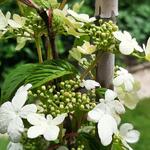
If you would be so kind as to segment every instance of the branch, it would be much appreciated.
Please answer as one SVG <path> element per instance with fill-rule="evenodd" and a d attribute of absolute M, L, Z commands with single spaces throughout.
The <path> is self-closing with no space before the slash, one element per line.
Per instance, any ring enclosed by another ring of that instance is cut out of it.
<path fill-rule="evenodd" d="M 63 8 L 64 8 L 66 3 L 67 3 L 68 0 L 63 0 L 59 7 L 59 9 L 63 10 Z"/>
<path fill-rule="evenodd" d="M 35 9 L 38 10 L 41 8 L 37 5 L 31 0 L 18 0 L 21 2 L 25 4 L 30 7 Z"/>
<path fill-rule="evenodd" d="M 42 9 L 44 8 L 41 8 L 35 4 L 32 0 L 21 0 L 19 1 L 27 5 L 28 6 L 33 8 L 36 9 L 36 10 L 39 15 L 43 20 L 44 21 L 47 28 L 48 34 L 49 39 L 52 51 L 52 54 L 54 59 L 58 58 L 58 55 L 56 50 L 55 41 L 55 36 L 52 30 L 52 19 L 53 15 L 52 13 L 52 9 L 47 10 L 49 11 Z"/>

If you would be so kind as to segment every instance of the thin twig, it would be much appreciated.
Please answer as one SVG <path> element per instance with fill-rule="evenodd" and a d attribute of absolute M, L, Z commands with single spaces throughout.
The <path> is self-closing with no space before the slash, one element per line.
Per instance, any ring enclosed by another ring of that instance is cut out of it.
<path fill-rule="evenodd" d="M 41 9 L 40 8 L 38 5 L 31 0 L 18 0 L 21 2 L 25 4 L 30 7 L 35 8 L 37 10 Z"/>
<path fill-rule="evenodd" d="M 87 70 L 84 71 L 80 78 L 82 80 L 85 78 L 96 65 L 100 58 L 101 53 L 99 53 L 96 58 L 92 63 L 87 69 Z"/>
<path fill-rule="evenodd" d="M 63 0 L 59 7 L 59 9 L 63 10 L 63 7 L 64 9 L 66 2 L 67 4 L 67 0 Z"/>

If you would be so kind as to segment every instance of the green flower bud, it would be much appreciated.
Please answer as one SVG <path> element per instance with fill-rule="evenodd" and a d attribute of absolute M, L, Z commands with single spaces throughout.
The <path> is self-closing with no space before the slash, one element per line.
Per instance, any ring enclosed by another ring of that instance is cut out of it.
<path fill-rule="evenodd" d="M 45 96 L 43 92 L 39 94 L 41 95 L 39 96 L 44 97 Z"/>
<path fill-rule="evenodd" d="M 50 99 L 48 99 L 48 103 L 52 103 L 52 100 Z"/>
<path fill-rule="evenodd" d="M 57 99 L 58 97 L 58 95 L 56 93 L 53 97 L 55 98 L 53 99 Z"/>
<path fill-rule="evenodd" d="M 66 84 L 63 82 L 61 82 L 60 85 L 63 86 Z"/>
<path fill-rule="evenodd" d="M 32 91 L 28 91 L 28 94 L 32 96 L 33 95 Z"/>
<path fill-rule="evenodd" d="M 51 87 L 49 90 L 50 93 L 53 93 L 53 89 Z"/>
<path fill-rule="evenodd" d="M 70 102 L 70 99 L 68 98 L 67 97 L 65 101 L 67 102 Z"/>
<path fill-rule="evenodd" d="M 81 109 L 85 109 L 84 105 L 81 105 L 80 107 Z"/>
<path fill-rule="evenodd" d="M 73 108 L 73 106 L 70 102 L 68 105 L 69 108 Z"/>
<path fill-rule="evenodd" d="M 70 100 L 74 103 L 76 103 L 76 98 L 73 98 Z"/>
<path fill-rule="evenodd" d="M 37 97 L 37 94 L 33 94 L 34 97 Z"/>
<path fill-rule="evenodd" d="M 53 107 L 50 108 L 52 112 L 53 111 L 56 109 Z"/>
<path fill-rule="evenodd" d="M 62 110 L 64 107 L 64 105 L 60 104 L 59 108 L 60 107 Z"/>
<path fill-rule="evenodd" d="M 60 93 L 63 94 L 64 92 L 64 90 L 60 90 Z"/>

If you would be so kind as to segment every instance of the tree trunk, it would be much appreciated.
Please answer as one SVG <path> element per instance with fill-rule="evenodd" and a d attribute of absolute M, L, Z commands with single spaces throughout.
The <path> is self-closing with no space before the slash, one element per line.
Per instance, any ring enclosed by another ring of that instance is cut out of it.
<path fill-rule="evenodd" d="M 113 77 L 114 73 L 115 55 L 111 53 L 107 52 L 104 52 L 101 57 L 97 65 L 96 78 L 96 80 L 100 83 L 102 87 L 113 89 L 112 82 Z M 100 18 L 107 19 L 116 18 L 114 17 L 118 15 L 118 0 L 96 0 L 95 5 L 95 16 L 100 16 Z M 114 19 L 113 21 L 115 21 Z"/>

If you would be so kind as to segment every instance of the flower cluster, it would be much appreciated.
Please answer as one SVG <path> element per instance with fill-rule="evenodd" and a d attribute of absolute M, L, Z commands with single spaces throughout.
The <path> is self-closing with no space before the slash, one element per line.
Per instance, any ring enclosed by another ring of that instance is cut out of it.
<path fill-rule="evenodd" d="M 117 71 L 116 72 L 116 76 L 113 80 L 113 82 L 115 90 L 117 93 L 120 100 L 124 105 L 130 109 L 134 109 L 139 101 L 139 98 L 137 92 L 140 88 L 140 85 L 139 84 L 129 72 L 125 69 L 121 67 L 118 67 Z"/>
<path fill-rule="evenodd" d="M 118 27 L 111 21 L 107 22 L 105 22 L 101 20 L 99 20 L 99 25 L 91 24 L 93 25 L 86 25 L 83 27 L 85 31 L 90 37 L 94 45 L 96 45 L 99 50 L 103 51 L 116 52 L 118 47 L 117 46 L 117 42 L 115 38 L 114 37 L 113 32 L 117 31 Z"/>
<path fill-rule="evenodd" d="M 62 114 L 53 119 L 51 115 L 47 115 L 46 119 L 44 114 L 37 114 L 37 106 L 34 104 L 28 104 L 24 106 L 22 106 L 26 103 L 28 95 L 28 91 L 31 87 L 31 84 L 26 84 L 28 85 L 22 86 L 17 90 L 17 91 L 11 102 L 5 102 L 0 108 L 0 133 L 8 133 L 11 142 L 10 142 L 8 146 L 8 150 L 18 149 L 19 150 L 23 149 L 23 146 L 19 143 L 21 140 L 22 133 L 25 132 L 26 128 L 25 127 L 24 120 L 26 120 L 33 126 L 29 128 L 27 134 L 28 138 L 35 138 L 41 135 L 43 135 L 46 140 L 48 141 L 52 141 L 57 139 L 59 133 L 59 129 L 58 125 L 62 123 L 64 120 L 66 116 L 66 114 Z"/>
<path fill-rule="evenodd" d="M 29 97 L 36 100 L 38 99 L 39 100 L 38 105 L 38 111 L 46 114 L 50 113 L 54 116 L 57 116 L 58 114 L 65 113 L 72 113 L 77 110 L 79 109 L 82 110 L 87 111 L 95 106 L 95 97 L 96 97 L 94 88 L 97 86 L 101 86 L 96 82 L 91 80 L 81 81 L 77 79 L 73 79 L 75 80 L 65 80 L 63 83 L 63 81 L 58 84 L 57 87 L 55 85 L 51 86 L 50 85 L 46 86 L 43 86 L 35 91 L 30 91 L 29 93 Z M 79 90 L 81 87 L 85 87 L 88 91 L 89 90 L 86 94 L 84 91 L 84 93 Z M 58 91 L 56 90 L 59 89 Z"/>
<path fill-rule="evenodd" d="M 121 139 L 123 145 L 130 150 L 133 149 L 126 143 L 134 143 L 138 141 L 140 135 L 138 131 L 134 130 L 132 130 L 133 128 L 134 127 L 130 124 L 125 124 L 121 125 L 120 130 L 119 132 L 118 128 L 119 127 L 117 127 L 121 120 L 119 115 L 125 113 L 125 108 L 121 102 L 121 101 L 116 99 L 117 95 L 114 91 L 108 89 L 105 93 L 105 97 L 104 99 L 100 99 L 100 103 L 96 105 L 96 107 L 88 113 L 88 120 L 97 123 L 98 134 L 102 144 L 105 146 L 109 145 L 112 141 L 113 135 L 117 136 L 118 139 Z"/>

